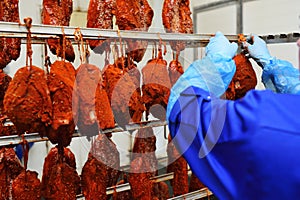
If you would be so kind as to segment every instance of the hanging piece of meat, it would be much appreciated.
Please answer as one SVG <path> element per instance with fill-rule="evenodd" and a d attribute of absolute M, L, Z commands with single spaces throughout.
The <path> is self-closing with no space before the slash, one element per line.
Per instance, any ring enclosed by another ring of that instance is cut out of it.
<path fill-rule="evenodd" d="M 169 173 L 173 172 L 174 173 L 174 177 L 171 181 L 171 185 L 173 189 L 173 196 L 177 196 L 188 193 L 189 189 L 188 178 L 188 168 L 187 163 L 183 156 L 179 154 L 179 153 L 175 146 L 172 142 L 170 135 L 169 134 L 168 140 L 169 142 L 167 148 L 168 159 L 168 163 L 167 172 Z"/>
<path fill-rule="evenodd" d="M 16 129 L 14 125 L 11 125 L 5 124 L 8 120 L 8 118 L 4 111 L 4 107 L 3 102 L 6 90 L 7 90 L 9 84 L 12 79 L 9 75 L 5 74 L 1 68 L 0 70 L 0 136 L 16 135 L 17 133 Z"/>
<path fill-rule="evenodd" d="M 11 187 L 12 182 L 24 169 L 21 165 L 20 160 L 18 159 L 16 154 L 13 148 L 9 148 L 1 147 L 0 152 L 0 200 L 4 200 L 11 199 Z"/>
<path fill-rule="evenodd" d="M 103 73 L 104 85 L 108 95 L 114 115 L 115 119 L 119 126 L 123 127 L 130 122 L 134 122 L 136 123 L 141 121 L 142 115 L 145 109 L 142 100 L 140 86 L 140 73 L 136 66 L 130 58 L 126 57 L 121 57 L 116 60 L 114 64 L 106 66 Z"/>
<path fill-rule="evenodd" d="M 169 64 L 168 70 L 171 83 L 172 87 L 174 85 L 179 78 L 184 72 L 183 68 L 181 64 L 178 60 L 178 58 L 176 59 L 171 61 Z"/>
<path fill-rule="evenodd" d="M 12 60 L 16 60 L 19 58 L 21 49 L 21 39 L 17 38 L 0 38 L 0 69 L 1 69 L 7 66 Z M 0 21 L 9 22 L 15 22 L 19 23 L 20 22 L 19 17 L 19 0 L 1 0 L 0 5 Z"/>
<path fill-rule="evenodd" d="M 169 193 L 168 188 L 164 183 L 155 183 L 150 178 L 157 175 L 158 165 L 157 159 L 155 154 L 156 148 L 156 138 L 153 132 L 152 128 L 142 128 L 138 130 L 138 131 L 135 137 L 134 146 L 132 152 L 133 152 L 132 157 L 132 161 L 130 165 L 130 173 L 128 179 L 131 189 L 132 195 L 135 200 L 158 199 L 166 199 Z"/>
<path fill-rule="evenodd" d="M 197 177 L 193 172 L 190 179 L 189 192 L 191 192 L 196 191 L 201 189 L 204 188 L 205 188 L 205 186 Z"/>
<path fill-rule="evenodd" d="M 63 148 L 63 153 L 59 153 L 58 147 L 53 147 L 50 151 L 45 159 L 43 169 L 43 173 L 41 187 L 41 194 L 45 199 L 58 200 L 64 199 L 68 200 L 72 200 L 76 199 L 76 194 L 80 193 L 80 178 L 76 171 L 76 166 L 75 157 L 73 153 L 67 148 Z"/>
<path fill-rule="evenodd" d="M 143 101 L 146 107 L 146 113 L 147 117 L 150 113 L 155 117 L 161 120 L 165 120 L 166 114 L 166 109 L 170 92 L 171 85 L 168 73 L 167 66 L 167 62 L 163 59 L 161 49 L 159 49 L 159 53 L 157 58 L 152 59 L 147 62 L 146 66 L 142 68 L 143 80 L 142 90 L 143 92 Z"/>
<path fill-rule="evenodd" d="M 42 15 L 42 23 L 48 25 L 65 26 L 69 26 L 71 15 L 73 11 L 73 1 L 71 0 L 43 0 Z M 48 39 L 47 42 L 52 53 L 71 62 L 75 61 L 75 55 L 73 47 L 71 41 L 67 39 L 63 39 L 63 35 L 60 39 Z"/>
<path fill-rule="evenodd" d="M 37 176 L 39 175 L 35 172 L 31 171 L 24 171 L 20 174 L 19 174 L 17 178 L 13 180 L 12 185 L 12 198 L 15 200 L 29 200 L 27 199 L 35 200 L 39 200 L 41 199 L 40 188 L 40 181 Z"/>
<path fill-rule="evenodd" d="M 226 99 L 233 100 L 238 99 L 246 95 L 247 91 L 248 91 L 255 88 L 257 84 L 257 79 L 256 74 L 249 59 L 242 53 L 241 53 L 237 55 L 232 59 L 235 61 L 236 67 L 236 71 L 232 80 L 226 92 Z"/>
<path fill-rule="evenodd" d="M 52 104 L 49 91 L 46 80 L 44 71 L 38 67 L 32 66 L 30 67 L 25 67 L 21 68 L 17 71 L 9 85 L 4 97 L 4 108 L 7 115 L 16 127 L 19 134 L 22 134 L 26 132 L 32 132 L 30 133 L 38 132 L 42 137 L 46 135 L 46 128 L 51 124 L 52 110 Z"/>
<path fill-rule="evenodd" d="M 163 24 L 166 30 L 166 32 L 171 33 L 186 33 L 190 34 L 193 33 L 193 24 L 191 16 L 190 5 L 190 1 L 188 0 L 164 0 L 164 2 L 162 12 L 162 18 Z M 177 51 L 177 52 L 181 51 L 185 49 L 185 44 L 182 42 L 170 42 L 171 47 L 173 51 Z"/>
<path fill-rule="evenodd" d="M 87 18 L 87 27 L 90 28 L 109 29 L 113 29 L 113 16 L 114 10 L 116 6 L 115 4 L 115 0 L 90 0 L 88 9 Z M 110 52 L 110 45 L 108 40 L 89 40 L 89 44 L 92 50 L 96 53 L 102 54 L 105 51 Z"/>
<path fill-rule="evenodd" d="M 99 68 L 93 65 L 89 64 L 82 64 L 76 71 L 76 76 L 75 93 L 73 98 L 75 98 L 73 108 L 74 114 L 77 121 L 77 125 L 81 134 L 91 137 L 99 134 L 99 128 L 104 129 L 111 128 L 115 127 L 114 117 L 112 112 L 107 94 L 105 90 L 102 85 L 102 76 Z"/>
<path fill-rule="evenodd" d="M 86 199 L 106 199 L 106 187 L 116 186 L 119 176 L 120 156 L 115 144 L 113 142 L 107 135 L 103 134 L 99 134 L 96 139 L 92 143 L 91 149 L 90 151 L 88 160 L 83 168 L 82 175 L 82 186 L 84 195 Z M 107 197 L 108 199 L 111 197 Z"/>
<path fill-rule="evenodd" d="M 154 13 L 147 0 L 116 0 L 116 23 L 121 31 L 122 30 L 148 31 L 149 27 L 151 26 Z M 128 40 L 127 43 L 128 47 L 127 51 L 130 56 L 137 62 L 141 61 L 148 45 L 148 41 L 134 40 Z"/>
<path fill-rule="evenodd" d="M 72 100 L 73 88 L 75 81 L 75 70 L 72 64 L 68 62 L 62 61 L 56 61 L 51 65 L 51 69 L 47 79 L 49 89 L 53 107 L 52 116 L 52 123 L 47 132 L 47 136 L 52 143 L 61 145 L 66 147 L 70 144 L 75 128 L 75 124 L 73 119 L 72 104 Z"/>
<path fill-rule="evenodd" d="M 131 190 L 126 190 L 128 191 L 118 192 L 114 192 L 113 196 L 113 200 L 131 200 L 133 199 Z M 128 179 L 126 174 L 123 172 L 121 172 L 123 176 L 123 178 L 121 178 L 121 180 L 116 184 L 119 185 L 128 183 Z"/>

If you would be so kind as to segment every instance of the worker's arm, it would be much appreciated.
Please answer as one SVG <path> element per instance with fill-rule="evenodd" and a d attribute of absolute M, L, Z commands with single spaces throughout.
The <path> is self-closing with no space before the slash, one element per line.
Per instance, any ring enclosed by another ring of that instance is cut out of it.
<path fill-rule="evenodd" d="M 271 56 L 269 52 L 266 44 L 264 40 L 260 38 L 256 35 L 252 35 L 253 44 L 245 43 L 244 44 L 248 50 L 251 57 L 253 57 L 256 61 L 263 69 L 262 80 L 264 84 L 267 89 L 271 89 L 276 92 L 281 93 L 300 94 L 300 78 L 299 69 L 294 68 L 290 62 L 283 60 L 278 59 L 275 57 Z M 282 51 L 284 52 L 284 48 Z"/>
<path fill-rule="evenodd" d="M 237 48 L 237 43 L 230 43 L 226 37 L 220 32 L 217 32 L 215 36 L 211 38 L 209 43 L 206 48 L 206 55 L 203 59 L 193 62 L 179 79 L 173 87 L 172 87 L 167 109 L 167 120 L 174 104 L 179 97 L 181 92 L 183 92 L 187 87 L 193 86 L 201 88 L 213 95 L 219 97 L 225 92 L 228 86 L 231 81 L 236 69 L 235 63 L 232 58 L 236 54 Z"/>

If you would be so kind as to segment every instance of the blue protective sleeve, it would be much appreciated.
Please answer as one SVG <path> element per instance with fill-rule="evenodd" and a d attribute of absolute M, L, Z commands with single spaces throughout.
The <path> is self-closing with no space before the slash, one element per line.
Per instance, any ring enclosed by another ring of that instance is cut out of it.
<path fill-rule="evenodd" d="M 263 71 L 262 80 L 264 84 L 267 89 L 270 89 L 276 92 L 281 93 L 300 94 L 300 78 L 299 69 L 294 68 L 292 64 L 290 62 L 273 58 L 270 63 L 265 66 L 264 65 Z"/>
<path fill-rule="evenodd" d="M 245 97 L 236 101 L 221 100 L 211 97 L 209 93 L 200 88 L 192 86 L 183 91 L 174 104 L 169 117 L 169 129 L 174 143 L 186 159 L 192 170 L 203 183 L 210 188 L 218 198 L 228 200 L 241 199 L 245 200 L 264 199 L 280 200 L 285 199 L 297 199 L 300 195 L 300 168 L 300 125 L 299 121 L 300 111 L 300 95 L 282 94 L 276 94 L 269 90 L 261 91 L 249 91 Z"/>
<path fill-rule="evenodd" d="M 195 86 L 203 89 L 206 91 L 208 91 L 216 96 L 220 96 L 227 90 L 228 86 L 231 81 L 236 69 L 235 62 L 230 58 L 225 58 L 219 55 L 213 57 L 209 56 L 204 57 L 202 60 L 198 60 L 192 63 L 172 88 L 168 103 L 167 110 L 167 119 L 174 104 L 179 97 L 181 92 L 187 88 L 191 86 Z"/>

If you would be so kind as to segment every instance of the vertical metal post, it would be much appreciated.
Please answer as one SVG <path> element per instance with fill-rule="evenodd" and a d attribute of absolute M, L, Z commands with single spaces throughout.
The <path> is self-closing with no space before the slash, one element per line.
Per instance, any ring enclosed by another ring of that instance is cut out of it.
<path fill-rule="evenodd" d="M 195 8 L 192 15 L 193 15 L 193 32 L 196 33 L 197 33 L 197 27 L 198 23 L 197 16 L 197 12 L 195 10 Z M 198 58 L 198 48 L 194 48 L 194 59 L 192 60 L 197 60 Z"/>
<path fill-rule="evenodd" d="M 237 34 L 243 33 L 243 0 L 237 0 L 237 14 L 236 19 L 237 17 L 236 22 L 236 30 Z"/>

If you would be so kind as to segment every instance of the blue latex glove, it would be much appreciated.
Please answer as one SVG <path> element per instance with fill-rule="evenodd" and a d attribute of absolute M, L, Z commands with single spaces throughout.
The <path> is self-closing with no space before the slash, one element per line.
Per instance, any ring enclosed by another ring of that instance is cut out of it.
<path fill-rule="evenodd" d="M 167 108 L 167 120 L 174 104 L 184 90 L 191 86 L 197 87 L 202 89 L 214 95 L 215 96 L 220 97 L 226 90 L 228 86 L 231 81 L 236 69 L 235 63 L 232 58 L 236 53 L 238 47 L 236 43 L 230 43 L 228 39 L 221 33 L 217 32 L 215 36 L 211 38 L 209 43 L 206 48 L 206 56 L 202 60 L 198 60 L 192 63 L 172 88 Z"/>
<path fill-rule="evenodd" d="M 228 39 L 220 32 L 216 32 L 215 36 L 211 38 L 206 48 L 206 55 L 210 57 L 214 60 L 219 59 L 217 58 L 226 59 L 231 59 L 235 56 L 238 46 L 236 43 L 230 43 Z"/>
<path fill-rule="evenodd" d="M 265 41 L 256 35 L 254 34 L 250 34 L 252 35 L 248 36 L 247 40 L 252 40 L 253 42 L 253 44 L 252 45 L 247 42 L 244 42 L 243 45 L 248 51 L 251 57 L 256 60 L 261 67 L 263 67 L 269 64 L 275 58 L 270 55 L 270 54 L 266 44 Z"/>

